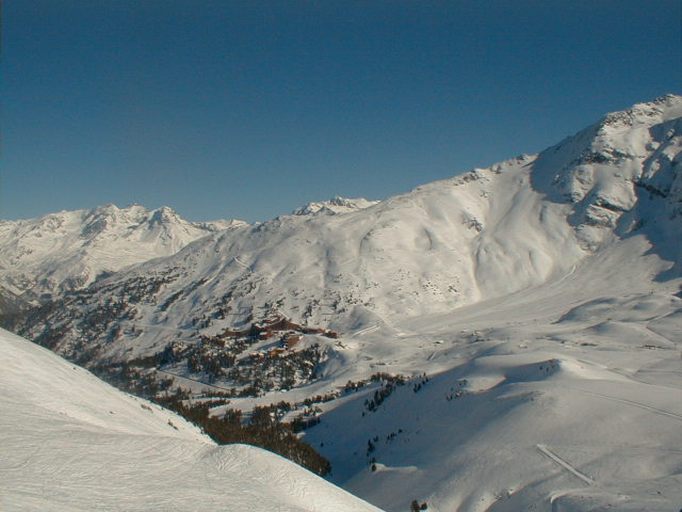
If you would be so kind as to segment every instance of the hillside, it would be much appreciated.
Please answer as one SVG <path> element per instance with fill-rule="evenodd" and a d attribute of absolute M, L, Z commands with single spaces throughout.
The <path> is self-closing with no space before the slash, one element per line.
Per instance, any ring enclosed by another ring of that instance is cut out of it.
<path fill-rule="evenodd" d="M 681 98 L 668 96 L 607 118 L 536 156 L 524 156 L 444 181 L 429 184 L 374 205 L 334 215 L 291 215 L 253 226 L 241 226 L 209 235 L 170 257 L 146 263 L 96 283 L 76 299 L 67 299 L 59 308 L 69 312 L 61 329 L 69 332 L 49 345 L 74 342 L 85 333 L 75 320 L 93 307 L 117 309 L 117 326 L 129 331 L 135 323 L 134 351 L 142 354 L 175 338 L 196 338 L 195 329 L 210 336 L 256 321 L 282 316 L 300 324 L 350 333 L 366 327 L 392 329 L 393 320 L 448 311 L 523 290 L 567 275 L 574 267 L 614 239 L 645 235 L 660 255 L 672 263 L 679 260 L 680 205 L 681 188 L 679 166 Z M 113 334 L 108 330 L 87 333 L 90 347 Z M 107 345 L 102 358 L 133 347 L 117 345 Z"/>
<path fill-rule="evenodd" d="M 32 311 L 16 326 L 23 334 L 123 386 L 152 396 L 164 387 L 230 401 L 211 410 L 218 417 L 231 408 L 248 412 L 257 406 L 276 404 L 284 420 L 307 428 L 302 436 L 332 462 L 331 480 L 389 511 L 408 510 L 413 499 L 427 502 L 430 510 L 674 510 L 682 501 L 682 454 L 679 450 L 682 415 L 682 245 L 682 97 L 670 95 L 613 114 L 537 155 L 526 155 L 424 186 L 378 203 L 352 201 L 338 211 L 318 205 L 255 226 L 242 225 L 205 236 L 171 256 L 133 266 Z"/>
<path fill-rule="evenodd" d="M 144 400 L 126 395 L 103 383 L 83 369 L 67 363 L 48 351 L 5 331 L 0 331 L 0 349 L 3 355 L 3 370 L 0 374 L 0 411 L 0 506 L 3 511 L 36 510 L 69 511 L 106 510 L 151 511 L 195 510 L 312 511 L 345 510 L 349 511 L 378 510 L 282 458 L 261 450 L 243 445 L 217 446 L 180 417 Z"/>
<path fill-rule="evenodd" d="M 427 380 L 418 376 L 403 386 L 390 386 L 387 381 L 342 397 L 336 402 L 320 404 L 321 423 L 307 431 L 305 439 L 333 462 L 335 483 L 390 511 L 406 510 L 409 495 L 429 503 L 429 510 L 500 511 L 674 510 L 682 501 L 682 453 L 678 448 L 682 438 L 682 303 L 679 280 L 653 284 L 651 278 L 668 266 L 653 256 L 644 256 L 650 246 L 638 236 L 580 264 L 569 277 L 450 313 L 406 320 L 396 325 L 404 335 L 388 339 L 374 332 L 343 342 L 348 348 L 336 363 L 337 382 L 376 372 L 411 375 L 416 371 L 428 372 Z"/>

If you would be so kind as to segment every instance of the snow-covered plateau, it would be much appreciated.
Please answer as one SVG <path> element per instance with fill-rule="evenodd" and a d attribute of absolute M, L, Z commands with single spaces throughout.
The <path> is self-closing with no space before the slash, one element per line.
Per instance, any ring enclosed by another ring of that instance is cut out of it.
<path fill-rule="evenodd" d="M 526 155 L 424 186 L 380 202 L 339 199 L 310 205 L 260 225 L 237 224 L 196 239 L 171 255 L 134 265 L 43 304 L 14 319 L 12 329 L 122 386 L 155 379 L 169 389 L 188 390 L 196 400 L 219 396 L 226 402 L 210 410 L 218 417 L 231 408 L 249 412 L 257 406 L 285 403 L 283 420 L 304 422 L 303 439 L 331 461 L 329 480 L 386 511 L 408 511 L 414 499 L 432 511 L 523 511 L 680 510 L 682 500 L 682 97 L 670 95 L 613 114 L 537 155 Z"/>

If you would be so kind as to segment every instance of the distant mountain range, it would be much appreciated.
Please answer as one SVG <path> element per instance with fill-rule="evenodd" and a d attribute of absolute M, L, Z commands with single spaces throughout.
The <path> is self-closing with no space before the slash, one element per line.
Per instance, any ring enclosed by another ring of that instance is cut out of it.
<path fill-rule="evenodd" d="M 23 295 L 26 300 L 33 300 L 44 295 L 50 296 L 85 287 L 98 278 L 134 264 L 173 254 L 191 242 L 207 234 L 245 224 L 241 221 L 231 220 L 197 223 L 185 221 L 170 208 L 164 207 L 151 211 L 139 205 L 119 208 L 114 205 L 107 205 L 90 210 L 62 211 L 36 219 L 12 221 L 0 221 L 0 285 L 16 295 Z"/>
<path fill-rule="evenodd" d="M 1 284 L 15 296 L 44 298 L 13 319 L 14 330 L 124 387 L 154 394 L 161 387 L 230 400 L 212 409 L 213 414 L 287 402 L 282 418 L 309 427 L 302 436 L 332 461 L 332 480 L 387 510 L 408 510 L 412 499 L 423 500 L 434 510 L 583 510 L 661 510 L 682 500 L 682 457 L 675 447 L 682 443 L 682 369 L 679 362 L 682 338 L 682 96 L 669 95 L 613 114 L 537 155 L 525 155 L 424 186 L 380 202 L 341 198 L 309 205 L 265 223 L 191 224 L 164 209 L 150 212 L 141 207 L 60 213 L 37 220 L 0 223 Z"/>

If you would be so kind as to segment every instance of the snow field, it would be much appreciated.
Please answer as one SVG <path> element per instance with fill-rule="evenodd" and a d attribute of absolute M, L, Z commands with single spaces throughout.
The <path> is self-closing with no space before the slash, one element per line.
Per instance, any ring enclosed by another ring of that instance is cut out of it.
<path fill-rule="evenodd" d="M 0 374 L 0 508 L 7 512 L 40 510 L 63 511 L 110 511 L 239 510 L 297 512 L 338 510 L 343 511 L 379 510 L 278 456 L 246 445 L 218 446 L 181 418 L 146 401 L 122 393 L 98 380 L 88 372 L 62 360 L 50 352 L 5 331 L 0 331 L 0 350 L 3 355 L 3 370 Z"/>

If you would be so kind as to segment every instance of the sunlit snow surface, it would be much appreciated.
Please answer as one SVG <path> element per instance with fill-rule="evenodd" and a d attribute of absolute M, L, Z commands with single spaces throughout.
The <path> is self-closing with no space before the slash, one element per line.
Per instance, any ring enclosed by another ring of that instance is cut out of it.
<path fill-rule="evenodd" d="M 179 217 L 171 208 L 164 207 L 151 211 L 137 204 L 121 209 L 113 204 L 89 210 L 63 211 L 34 219 L 10 221 L 0 220 L 0 286 L 16 294 L 28 293 L 28 299 L 43 293 L 57 295 L 62 292 L 79 289 L 91 283 L 100 275 L 117 271 L 128 266 L 155 258 L 172 255 L 191 242 L 216 231 L 244 225 L 243 221 L 227 220 L 199 223 L 189 222 Z"/>
<path fill-rule="evenodd" d="M 262 450 L 242 445 L 217 446 L 181 418 L 143 400 L 126 395 L 103 383 L 86 371 L 62 360 L 48 351 L 5 331 L 0 331 L 2 366 L 0 373 L 0 508 L 3 512 L 20 511 L 175 511 L 236 510 L 263 511 L 371 511 L 376 509 L 286 460 Z"/>
<path fill-rule="evenodd" d="M 27 327 L 28 336 L 40 337 L 46 325 L 56 326 L 55 350 L 77 357 L 85 336 L 77 316 L 116 301 L 132 284 L 164 278 L 158 289 L 135 302 L 135 318 L 119 320 L 123 335 L 112 342 L 107 332 L 86 341 L 95 354 L 89 364 L 154 355 L 175 339 L 191 341 L 277 313 L 301 324 L 334 329 L 340 338 L 309 337 L 326 352 L 312 383 L 254 398 L 232 399 L 230 406 L 244 409 L 285 400 L 292 403 L 341 389 L 349 381 L 366 380 L 376 372 L 431 377 L 415 393 L 416 380 L 396 390 L 372 413 L 362 404 L 376 392 L 378 383 L 322 404 L 321 423 L 305 432 L 305 439 L 332 461 L 332 481 L 390 512 L 408 511 L 413 499 L 428 503 L 429 511 L 523 511 L 680 510 L 682 502 L 682 96 L 668 96 L 612 115 L 538 155 L 521 157 L 422 187 L 378 203 L 339 211 L 316 207 L 255 226 L 242 226 L 208 235 L 170 257 L 139 265 L 93 285 L 81 299 L 64 301 L 44 323 Z"/>
<path fill-rule="evenodd" d="M 682 503 L 682 300 L 675 295 L 680 282 L 654 283 L 650 279 L 663 264 L 656 257 L 644 255 L 649 244 L 639 237 L 618 244 L 579 265 L 569 277 L 502 298 L 463 308 L 452 314 L 432 315 L 396 324 L 402 335 L 387 339 L 377 332 L 360 335 L 346 354 L 355 374 L 377 371 L 405 373 L 418 368 L 432 376 L 415 394 L 413 384 L 400 387 L 373 413 L 362 405 L 374 390 L 349 396 L 338 407 L 328 407 L 321 424 L 309 430 L 305 438 L 335 463 L 334 482 L 389 511 L 406 510 L 412 498 L 429 502 L 429 510 L 496 511 L 679 510 Z M 377 471 L 370 471 L 370 458 L 376 458 Z M 368 439 L 376 448 L 367 455 Z M 383 357 L 367 356 L 381 352 Z"/>

